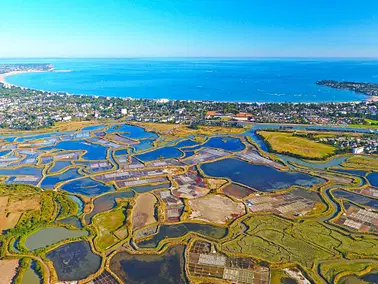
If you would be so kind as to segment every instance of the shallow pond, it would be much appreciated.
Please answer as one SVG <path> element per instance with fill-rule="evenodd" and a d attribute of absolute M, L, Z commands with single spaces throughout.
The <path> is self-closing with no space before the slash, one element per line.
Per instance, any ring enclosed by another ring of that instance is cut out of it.
<path fill-rule="evenodd" d="M 58 276 L 58 280 L 63 281 L 69 281 L 83 279 L 96 272 L 97 272 L 101 265 L 101 257 L 93 253 L 89 244 L 87 241 L 77 241 L 79 242 L 74 242 L 63 245 L 46 254 L 46 257 L 52 261 L 55 269 Z"/>
<path fill-rule="evenodd" d="M 35 263 L 36 262 L 32 261 L 29 267 L 25 272 L 23 276 L 22 283 L 23 284 L 37 284 L 41 283 L 41 280 L 38 274 L 36 273 L 35 268 Z"/>
<path fill-rule="evenodd" d="M 367 178 L 371 185 L 378 187 L 378 172 L 375 172 L 371 173 L 368 175 L 367 174 Z"/>
<path fill-rule="evenodd" d="M 281 171 L 269 166 L 252 164 L 236 159 L 229 158 L 227 159 L 219 160 L 214 162 L 201 165 L 201 168 L 206 175 L 214 177 L 225 177 L 230 179 L 234 182 L 240 183 L 261 191 L 270 192 L 281 189 L 287 188 L 294 185 L 308 187 L 325 182 L 325 181 L 317 177 L 302 173 L 296 172 L 287 172 Z"/>
<path fill-rule="evenodd" d="M 54 173 L 58 172 L 63 169 L 67 167 L 72 166 L 71 162 L 67 161 L 57 161 L 53 164 L 55 165 L 49 170 L 50 173 Z"/>
<path fill-rule="evenodd" d="M 89 235 L 87 231 L 75 230 L 71 230 L 61 227 L 55 227 L 53 228 L 48 228 L 40 230 L 28 236 L 25 242 L 25 245 L 28 249 L 33 250 L 40 248 L 46 247 L 50 245 L 55 244 L 63 240 L 71 238 L 76 238 L 85 236 Z"/>
<path fill-rule="evenodd" d="M 54 187 L 57 183 L 66 181 L 80 177 L 82 177 L 81 176 L 76 168 L 71 169 L 67 170 L 66 171 L 60 174 L 53 176 L 46 176 L 43 180 L 40 187 L 49 189 L 54 188 Z"/>
<path fill-rule="evenodd" d="M 185 157 L 183 158 L 188 158 L 194 155 L 196 153 L 193 151 L 184 151 Z"/>
<path fill-rule="evenodd" d="M 336 190 L 332 191 L 332 194 L 337 198 L 342 198 L 350 200 L 358 204 L 371 207 L 377 210 L 378 210 L 378 200 L 374 199 L 355 193 L 349 191 L 341 190 L 337 189 L 339 190 Z"/>
<path fill-rule="evenodd" d="M 81 222 L 80 219 L 74 216 L 73 217 L 69 217 L 58 221 L 57 222 L 66 224 L 71 225 L 79 229 L 83 229 L 81 228 L 83 227 Z"/>
<path fill-rule="evenodd" d="M 1 169 L 0 171 L 0 175 L 10 176 L 15 175 L 28 175 L 40 177 L 42 176 L 42 168 L 28 167 L 18 167 L 20 168 L 10 169 Z"/>
<path fill-rule="evenodd" d="M 212 137 L 206 142 L 201 146 L 205 147 L 218 148 L 228 151 L 236 152 L 238 151 L 242 151 L 245 147 L 245 145 L 243 144 L 239 138 L 227 137 Z"/>
<path fill-rule="evenodd" d="M 115 150 L 114 153 L 116 156 L 125 155 L 127 155 L 129 153 L 128 149 L 123 149 L 119 150 Z"/>
<path fill-rule="evenodd" d="M 161 255 L 132 255 L 126 252 L 117 253 L 111 260 L 110 265 L 111 270 L 121 279 L 123 283 L 138 284 L 183 284 L 188 282 L 185 276 L 184 261 L 184 251 L 185 247 L 181 245 L 179 245 L 170 248 Z"/>
<path fill-rule="evenodd" d="M 115 190 L 113 186 L 109 186 L 97 181 L 95 181 L 90 178 L 83 178 L 77 180 L 71 181 L 63 185 L 61 188 L 66 191 L 72 193 L 76 194 L 80 194 L 88 196 L 93 196 L 105 193 L 106 192 L 113 191 Z"/>
<path fill-rule="evenodd" d="M 146 139 L 157 138 L 158 136 L 156 133 L 150 132 L 145 131 L 143 128 L 131 125 L 124 124 L 122 125 L 115 125 L 109 128 L 106 132 L 109 133 L 113 133 L 115 132 L 122 133 L 122 136 L 135 139 Z"/>
<path fill-rule="evenodd" d="M 153 148 L 153 144 L 151 144 L 155 141 L 154 140 L 150 140 L 146 139 L 148 140 L 141 140 L 139 144 L 134 144 L 132 147 L 134 148 L 134 152 L 137 152 L 146 150 L 151 149 Z"/>
<path fill-rule="evenodd" d="M 332 169 L 332 170 L 337 172 L 350 174 L 360 176 L 365 176 L 366 172 L 367 173 L 366 171 L 358 170 L 352 170 L 336 169 Z"/>
<path fill-rule="evenodd" d="M 83 159 L 90 160 L 106 160 L 106 156 L 107 148 L 101 145 L 97 144 L 93 144 L 80 140 L 78 141 L 63 141 L 58 143 L 54 148 L 58 149 L 69 150 L 83 150 L 88 152 L 83 155 Z"/>
<path fill-rule="evenodd" d="M 174 158 L 178 158 L 183 157 L 183 152 L 174 147 L 163 147 L 152 151 L 137 155 L 135 157 L 145 162 L 147 162 L 155 160 L 165 159 Z"/>
<path fill-rule="evenodd" d="M 218 227 L 214 225 L 197 223 L 180 223 L 182 224 L 165 225 L 161 225 L 159 230 L 157 234 L 152 237 L 153 238 L 138 243 L 138 246 L 144 248 L 150 248 L 157 247 L 160 241 L 167 238 L 177 238 L 183 236 L 189 232 L 194 232 L 206 236 L 217 239 L 219 239 L 225 236 L 227 232 L 227 229 L 222 227 Z"/>
<path fill-rule="evenodd" d="M 97 198 L 93 201 L 94 207 L 92 211 L 88 214 L 85 217 L 85 223 L 90 224 L 93 216 L 101 212 L 107 211 L 115 207 L 116 205 L 116 199 L 119 198 L 132 198 L 134 195 L 134 193 L 130 191 L 125 191 L 121 192 L 117 192 L 108 194 L 106 194 Z"/>

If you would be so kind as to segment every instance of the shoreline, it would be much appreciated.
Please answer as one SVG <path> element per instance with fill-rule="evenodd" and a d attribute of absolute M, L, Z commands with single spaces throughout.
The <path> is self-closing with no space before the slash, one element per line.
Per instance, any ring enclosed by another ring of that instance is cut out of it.
<path fill-rule="evenodd" d="M 237 103 L 254 104 L 279 104 L 283 103 L 296 104 L 333 104 L 356 103 L 360 103 L 364 102 L 371 103 L 378 102 L 378 96 L 372 96 L 364 95 L 368 98 L 362 100 L 350 101 L 325 101 L 303 102 L 289 102 L 285 101 L 279 102 L 272 102 L 242 101 L 224 101 L 202 100 L 193 100 L 187 99 L 188 100 L 169 99 L 166 100 L 173 101 L 186 101 L 199 102 L 228 103 L 232 103 L 239 104 Z M 37 91 L 45 93 L 53 93 L 64 92 L 68 94 L 68 92 L 64 91 L 52 91 L 39 89 L 16 85 L 11 83 L 7 82 L 6 77 L 16 75 L 27 73 L 33 73 L 52 72 L 61 73 L 72 72 L 72 70 L 55 70 L 53 67 L 52 69 L 43 71 L 39 70 L 15 71 L 0 74 L 0 84 L 4 84 L 15 87 Z M 165 100 L 166 98 L 153 99 L 149 98 L 115 97 L 111 97 L 114 98 L 125 99 L 129 98 L 135 100 L 145 100 L 143 99 L 152 100 Z M 75 93 L 71 95 L 83 96 L 82 95 L 93 97 L 108 97 L 94 94 L 77 94 Z"/>
<path fill-rule="evenodd" d="M 46 70 L 44 71 L 40 70 L 36 70 L 18 71 L 14 71 L 5 73 L 1 73 L 0 76 L 0 83 L 5 84 L 12 86 L 23 88 L 27 88 L 26 87 L 18 86 L 13 84 L 6 81 L 6 78 L 9 76 L 17 75 L 27 73 L 34 73 L 51 72 L 55 72 L 54 69 L 50 69 L 52 70 Z M 32 88 L 28 88 L 26 89 L 30 89 Z"/>

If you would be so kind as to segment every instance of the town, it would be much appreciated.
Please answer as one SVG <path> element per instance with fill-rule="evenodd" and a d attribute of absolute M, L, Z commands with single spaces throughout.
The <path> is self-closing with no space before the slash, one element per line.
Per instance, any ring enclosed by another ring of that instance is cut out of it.
<path fill-rule="evenodd" d="M 377 114 L 377 103 L 373 102 L 339 103 L 319 103 L 315 104 L 299 103 L 245 103 L 200 101 L 185 101 L 162 99 L 158 100 L 106 97 L 83 95 L 72 95 L 67 93 L 57 92 L 41 91 L 13 86 L 8 84 L 0 83 L 0 127 L 21 130 L 39 129 L 51 126 L 60 121 L 74 121 L 115 119 L 126 118 L 132 120 L 148 122 L 180 123 L 184 124 L 227 125 L 235 126 L 239 122 L 300 124 L 325 125 L 338 125 L 342 126 L 353 125 L 371 125 Z"/>

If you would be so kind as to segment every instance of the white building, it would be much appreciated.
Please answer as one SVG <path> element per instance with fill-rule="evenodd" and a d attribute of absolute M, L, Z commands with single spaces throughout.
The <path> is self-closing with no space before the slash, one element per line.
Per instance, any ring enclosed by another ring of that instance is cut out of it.
<path fill-rule="evenodd" d="M 364 152 L 364 147 L 356 147 L 352 149 L 353 154 L 360 154 Z"/>

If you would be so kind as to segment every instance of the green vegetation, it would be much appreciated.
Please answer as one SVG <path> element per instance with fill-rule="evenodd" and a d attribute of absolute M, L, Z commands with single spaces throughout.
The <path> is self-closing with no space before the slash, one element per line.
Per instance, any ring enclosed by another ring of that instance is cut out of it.
<path fill-rule="evenodd" d="M 346 260 L 344 261 L 334 261 L 325 263 L 320 265 L 320 270 L 322 275 L 331 283 L 335 283 L 335 280 L 341 276 L 345 275 L 345 272 L 348 272 L 348 274 L 358 274 L 373 266 L 377 268 L 378 264 L 375 264 L 370 261 L 358 261 L 360 262 L 354 261 Z"/>
<path fill-rule="evenodd" d="M 0 195 L 9 195 L 7 194 L 16 195 L 20 194 L 33 193 L 40 192 L 41 190 L 42 189 L 33 186 L 21 184 L 0 184 Z"/>
<path fill-rule="evenodd" d="M 344 162 L 342 164 L 343 167 L 349 168 L 362 169 L 373 170 L 377 170 L 378 168 L 378 159 L 375 157 L 363 156 L 357 155 L 359 156 L 353 156 L 348 159 Z"/>
<path fill-rule="evenodd" d="M 118 237 L 114 234 L 116 230 L 123 226 L 126 220 L 126 214 L 127 203 L 123 203 L 119 205 L 113 210 L 96 215 L 93 220 L 93 224 L 95 225 L 98 230 L 98 234 L 94 241 L 96 248 L 100 251 L 105 251 L 106 249 L 119 241 Z"/>
<path fill-rule="evenodd" d="M 55 201 L 55 192 L 46 192 L 42 195 L 41 206 L 41 215 L 40 220 L 45 222 L 54 221 L 58 213 L 58 207 Z"/>
<path fill-rule="evenodd" d="M 73 215 L 77 214 L 78 209 L 78 205 L 71 199 L 66 195 L 62 194 L 56 196 L 56 200 L 58 203 L 60 207 L 60 211 L 59 214 L 58 219 L 64 219 Z"/>
<path fill-rule="evenodd" d="M 359 128 L 378 129 L 378 120 L 370 119 L 364 119 L 364 123 L 354 124 L 347 125 L 350 127 Z"/>
<path fill-rule="evenodd" d="M 294 222 L 272 215 L 267 215 L 263 216 L 254 216 L 244 221 L 250 229 L 247 232 L 222 245 L 225 250 L 231 253 L 244 254 L 273 263 L 281 263 L 294 262 L 311 269 L 315 264 L 335 257 L 340 258 L 376 258 L 376 252 L 375 247 L 378 246 L 378 238 L 374 237 L 366 237 L 362 239 L 357 239 L 350 236 L 331 229 L 323 224 L 316 221 L 311 220 L 300 222 Z"/>
<path fill-rule="evenodd" d="M 17 274 L 13 281 L 13 284 L 21 284 L 22 282 L 23 277 L 25 272 L 29 267 L 31 263 L 31 259 L 29 258 L 22 258 L 20 262 L 20 265 L 18 269 Z"/>
<path fill-rule="evenodd" d="M 264 131 L 258 131 L 258 135 L 260 135 L 268 145 L 271 150 L 278 153 L 291 155 L 300 157 L 308 159 L 323 159 L 332 155 L 336 153 L 336 149 L 332 146 L 325 144 L 319 143 L 303 137 L 294 134 L 290 132 Z"/>

